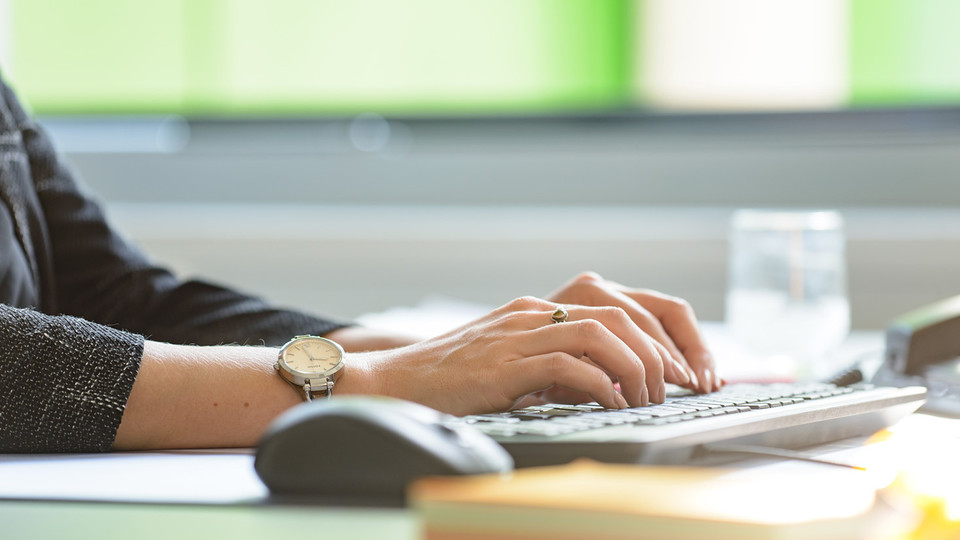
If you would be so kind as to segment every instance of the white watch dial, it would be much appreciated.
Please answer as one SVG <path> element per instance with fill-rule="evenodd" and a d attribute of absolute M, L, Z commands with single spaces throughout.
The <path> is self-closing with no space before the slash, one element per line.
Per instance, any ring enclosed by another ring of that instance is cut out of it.
<path fill-rule="evenodd" d="M 335 368 L 340 362 L 342 357 L 340 349 L 333 343 L 325 339 L 313 338 L 304 338 L 297 340 L 286 347 L 283 356 L 284 362 L 288 368 L 304 374 L 314 374 L 321 375 Z"/>

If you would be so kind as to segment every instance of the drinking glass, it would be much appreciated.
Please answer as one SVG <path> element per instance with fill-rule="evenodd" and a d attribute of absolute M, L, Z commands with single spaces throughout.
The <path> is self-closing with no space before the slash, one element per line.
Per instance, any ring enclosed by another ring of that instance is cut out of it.
<path fill-rule="evenodd" d="M 759 364 L 755 366 L 759 373 L 785 378 L 807 379 L 827 376 L 842 367 L 832 361 L 832 354 L 850 330 L 850 309 L 846 291 L 845 235 L 842 216 L 837 211 L 802 211 L 740 210 L 734 213 L 731 224 L 728 287 L 726 302 L 726 323 L 733 337 Z"/>

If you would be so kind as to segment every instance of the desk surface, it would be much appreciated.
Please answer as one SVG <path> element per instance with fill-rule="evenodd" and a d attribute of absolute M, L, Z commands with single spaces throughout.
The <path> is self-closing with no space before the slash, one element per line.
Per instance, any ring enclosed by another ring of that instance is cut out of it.
<path fill-rule="evenodd" d="M 198 538 L 227 537 L 238 540 L 277 537 L 281 534 L 322 534 L 326 539 L 383 538 L 411 539 L 421 537 L 421 525 L 414 513 L 393 509 L 364 509 L 330 506 L 299 506 L 271 505 L 266 499 L 267 491 L 253 471 L 253 455 L 248 451 L 218 452 L 166 452 L 83 455 L 0 455 L 0 522 L 4 540 L 63 537 L 100 539 L 129 538 L 133 530 L 138 538 Z M 842 441 L 817 448 L 813 453 L 826 459 L 870 466 L 880 487 L 907 465 L 932 460 L 939 464 L 954 463 L 960 447 L 960 421 L 919 414 L 906 418 L 891 431 L 895 437 L 913 443 L 906 447 L 885 442 L 863 446 L 863 439 Z M 773 475 L 820 474 L 828 484 L 838 478 L 838 468 L 811 463 L 770 459 L 750 459 L 739 462 L 729 474 L 744 482 Z"/>
<path fill-rule="evenodd" d="M 237 540 L 276 538 L 310 538 L 363 540 L 378 539 L 412 539 L 420 537 L 419 524 L 412 513 L 401 510 L 338 508 L 221 506 L 25 501 L 1 501 L 0 506 L 0 537 L 11 540 L 68 538 L 78 540 L 103 540 L 135 538 L 139 540 L 201 539 L 226 538 Z"/>
<path fill-rule="evenodd" d="M 236 540 L 322 535 L 326 539 L 358 539 L 381 538 L 411 539 L 420 537 L 416 516 L 403 510 L 330 507 L 280 506 L 267 502 L 268 491 L 253 471 L 253 455 L 251 450 L 229 451 L 188 451 L 67 455 L 0 455 L 0 521 L 3 540 L 46 538 L 110 539 L 115 538 L 162 539 L 177 538 L 229 538 Z"/>

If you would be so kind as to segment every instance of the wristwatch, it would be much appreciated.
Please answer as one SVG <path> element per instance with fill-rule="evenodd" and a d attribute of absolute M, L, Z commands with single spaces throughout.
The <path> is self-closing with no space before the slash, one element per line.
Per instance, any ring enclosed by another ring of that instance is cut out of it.
<path fill-rule="evenodd" d="M 280 349 L 275 367 L 282 378 L 302 391 L 304 399 L 308 401 L 323 397 L 329 398 L 344 365 L 343 360 L 344 352 L 341 346 L 335 342 L 319 336 L 301 335 L 293 338 Z"/>

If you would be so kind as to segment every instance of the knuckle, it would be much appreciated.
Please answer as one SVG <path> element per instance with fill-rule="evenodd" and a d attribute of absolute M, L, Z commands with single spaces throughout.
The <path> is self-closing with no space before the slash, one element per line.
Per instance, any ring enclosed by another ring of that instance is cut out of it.
<path fill-rule="evenodd" d="M 693 313 L 693 309 L 690 303 L 686 300 L 682 298 L 678 297 L 670 297 L 669 301 L 670 305 L 670 309 L 678 313 L 691 314 Z"/>
<path fill-rule="evenodd" d="M 604 315 L 611 320 L 621 324 L 629 323 L 631 319 L 626 310 L 618 306 L 608 306 L 601 309 Z"/>
<path fill-rule="evenodd" d="M 640 379 L 644 379 L 647 373 L 647 369 L 645 365 L 639 357 L 635 362 L 637 369 L 638 374 Z"/>
<path fill-rule="evenodd" d="M 591 369 L 588 377 L 585 379 L 589 388 L 595 392 L 598 391 L 603 391 L 608 388 L 613 389 L 612 383 L 611 383 L 609 378 L 604 372 L 599 369 Z"/>
<path fill-rule="evenodd" d="M 653 353 L 653 358 L 660 360 L 662 355 L 661 349 L 662 345 L 653 337 L 647 333 L 643 333 L 643 338 L 646 348 Z"/>
<path fill-rule="evenodd" d="M 604 280 L 597 272 L 591 271 L 585 271 L 580 273 L 572 280 L 576 283 L 594 283 Z"/>
<path fill-rule="evenodd" d="M 545 364 L 545 368 L 548 374 L 553 378 L 555 378 L 565 370 L 570 357 L 566 354 L 562 352 L 553 352 L 548 355 Z"/>
<path fill-rule="evenodd" d="M 603 337 L 607 332 L 606 326 L 594 319 L 585 319 L 576 323 L 579 334 L 583 339 L 591 340 Z"/>
<path fill-rule="evenodd" d="M 645 367 L 645 371 L 652 375 L 658 376 L 662 376 L 664 369 L 664 352 L 657 350 L 655 355 L 651 359 L 650 365 Z"/>
<path fill-rule="evenodd" d="M 534 301 L 535 299 L 531 296 L 521 296 L 510 301 L 506 306 L 509 311 L 524 311 L 533 309 Z"/>

